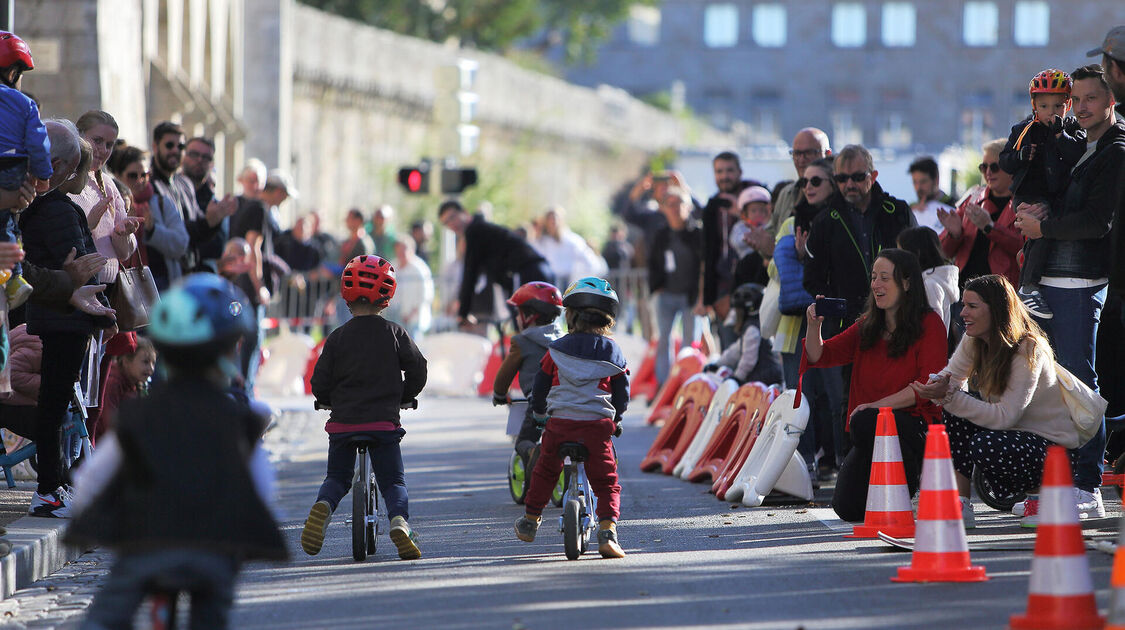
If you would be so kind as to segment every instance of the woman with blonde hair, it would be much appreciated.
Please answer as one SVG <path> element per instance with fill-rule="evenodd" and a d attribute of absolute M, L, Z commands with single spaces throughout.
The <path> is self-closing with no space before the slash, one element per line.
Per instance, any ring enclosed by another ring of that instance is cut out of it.
<path fill-rule="evenodd" d="M 962 300 L 965 336 L 945 368 L 926 382 L 911 385 L 920 398 L 942 404 L 966 526 L 973 526 L 970 477 L 977 466 L 999 495 L 1029 492 L 1020 525 L 1034 528 L 1038 523 L 1038 489 L 1048 446 L 1056 443 L 1072 450 L 1082 444 L 1062 395 L 1051 346 L 1017 295 L 1011 283 L 1004 276 L 993 274 L 975 278 L 966 284 Z M 964 390 L 979 392 L 979 398 Z"/>

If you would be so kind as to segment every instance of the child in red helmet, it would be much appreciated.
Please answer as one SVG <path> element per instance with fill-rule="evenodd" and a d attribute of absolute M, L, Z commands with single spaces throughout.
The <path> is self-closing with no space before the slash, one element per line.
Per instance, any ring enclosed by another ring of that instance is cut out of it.
<path fill-rule="evenodd" d="M 53 170 L 51 165 L 50 144 L 35 101 L 21 92 L 22 73 L 35 68 L 28 45 L 14 34 L 0 31 L 0 188 L 7 191 L 18 191 L 30 175 L 38 192 L 45 192 Z M 32 288 L 22 278 L 19 263 L 10 271 L 0 270 L 0 283 L 4 283 L 10 307 L 15 308 L 30 295 Z M 0 242 L 19 242 L 18 223 L 10 209 L 1 209 L 0 214 Z"/>
<path fill-rule="evenodd" d="M 1046 204 L 1049 211 L 1064 188 L 1071 172 L 1087 151 L 1086 132 L 1080 128 L 1075 117 L 1064 117 L 1070 108 L 1072 81 L 1069 75 L 1057 69 L 1048 69 L 1037 74 L 1028 85 L 1033 113 L 1012 127 L 1009 139 L 999 157 L 999 167 L 1012 175 L 1012 208 L 1018 212 L 1021 204 Z M 1053 315 L 1038 289 L 1050 244 L 1043 239 L 1031 239 L 1024 244 L 1018 294 L 1033 316 L 1050 320 Z M 983 231 L 986 239 L 990 228 Z"/>
<path fill-rule="evenodd" d="M 534 380 L 549 344 L 561 337 L 563 332 L 557 320 L 562 311 L 562 296 L 558 288 L 549 283 L 536 281 L 523 284 L 506 302 L 517 310 L 516 324 L 520 332 L 512 337 L 510 349 L 494 379 L 493 403 L 497 405 L 506 404 L 508 400 L 508 390 L 513 379 L 518 375 L 520 388 L 525 396 L 531 397 Z M 541 430 L 536 424 L 529 408 L 516 439 L 515 449 L 526 462 L 540 437 Z"/>
<path fill-rule="evenodd" d="M 531 405 L 537 421 L 545 422 L 540 451 L 525 499 L 525 515 L 515 522 L 515 532 L 520 541 L 533 542 L 541 520 L 541 515 L 563 467 L 558 451 L 560 444 L 570 441 L 582 443 L 589 453 L 584 466 L 597 503 L 599 553 L 605 558 L 621 558 L 625 555 L 617 540 L 616 523 L 620 515 L 620 490 L 611 436 L 620 435 L 620 422 L 629 400 L 626 362 L 620 349 L 610 337 L 619 305 L 618 296 L 606 280 L 588 276 L 572 284 L 564 296 L 565 318 L 569 333 L 551 344 L 535 377 Z"/>
<path fill-rule="evenodd" d="M 427 362 L 404 328 L 379 316 L 394 296 L 396 284 L 394 267 L 382 257 L 362 254 L 352 259 L 341 273 L 341 294 L 353 317 L 328 336 L 311 378 L 311 389 L 318 403 L 331 407 L 331 414 L 325 428 L 329 435 L 327 474 L 308 516 L 301 537 L 301 546 L 307 554 L 314 555 L 320 551 L 331 514 L 351 487 L 356 451 L 347 443 L 351 437 L 362 435 L 376 438 L 379 444 L 369 449 L 371 464 L 391 522 L 390 536 L 403 560 L 421 558 L 414 533 L 409 525 L 408 497 L 399 443 L 405 433 L 399 422 L 400 405 L 414 400 L 424 387 L 427 377 Z"/>

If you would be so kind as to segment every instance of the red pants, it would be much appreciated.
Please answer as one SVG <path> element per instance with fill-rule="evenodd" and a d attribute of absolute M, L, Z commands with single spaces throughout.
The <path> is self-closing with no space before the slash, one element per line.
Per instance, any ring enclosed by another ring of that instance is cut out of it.
<path fill-rule="evenodd" d="M 584 421 L 550 418 L 542 435 L 539 455 L 525 500 L 526 512 L 531 515 L 540 515 L 558 481 L 563 464 L 558 454 L 559 444 L 566 442 L 577 442 L 583 444 L 589 452 L 584 468 L 590 484 L 597 499 L 597 518 L 618 520 L 620 512 L 620 490 L 611 440 L 615 427 L 614 422 L 609 418 L 593 421 Z"/>

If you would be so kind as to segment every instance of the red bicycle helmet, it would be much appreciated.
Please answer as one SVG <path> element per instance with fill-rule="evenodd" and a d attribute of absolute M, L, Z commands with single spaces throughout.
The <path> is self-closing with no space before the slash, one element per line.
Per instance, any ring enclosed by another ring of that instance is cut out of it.
<path fill-rule="evenodd" d="M 1043 71 L 1037 74 L 1031 81 L 1029 85 L 1029 94 L 1033 95 L 1038 94 L 1062 94 L 1070 97 L 1073 82 L 1070 76 L 1063 71 L 1051 68 Z"/>
<path fill-rule="evenodd" d="M 515 291 L 511 297 L 507 300 L 507 304 L 518 308 L 522 307 L 531 309 L 537 313 L 553 318 L 559 316 L 562 311 L 562 295 L 558 288 L 548 282 L 534 281 L 525 284 Z"/>
<path fill-rule="evenodd" d="M 394 267 L 386 260 L 376 255 L 361 255 L 352 259 L 343 270 L 341 278 L 341 295 L 346 302 L 354 302 L 362 299 L 371 304 L 386 303 L 394 296 L 397 284 Z"/>
<path fill-rule="evenodd" d="M 18 64 L 22 64 L 24 70 L 32 70 L 34 65 L 30 50 L 26 42 L 14 34 L 9 32 L 0 31 L 0 68 L 6 68 Z"/>

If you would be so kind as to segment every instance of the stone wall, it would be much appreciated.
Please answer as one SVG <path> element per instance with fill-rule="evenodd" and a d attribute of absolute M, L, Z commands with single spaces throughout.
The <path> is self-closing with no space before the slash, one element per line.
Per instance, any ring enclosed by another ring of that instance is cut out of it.
<path fill-rule="evenodd" d="M 480 63 L 476 87 L 480 100 L 476 123 L 482 128 L 478 154 L 462 163 L 479 165 L 484 185 L 495 191 L 498 217 L 509 220 L 539 212 L 550 203 L 568 207 L 577 222 L 604 228 L 608 196 L 638 172 L 652 154 L 664 148 L 700 144 L 719 147 L 728 144 L 728 136 L 649 107 L 618 90 L 580 88 L 555 78 L 526 70 L 501 57 L 457 49 L 376 29 L 296 4 L 291 23 L 300 25 L 300 39 L 293 39 L 293 121 L 287 127 L 302 209 L 319 208 L 325 215 L 327 226 L 340 225 L 347 208 L 357 205 L 367 214 L 380 202 L 407 207 L 407 214 L 423 210 L 419 200 L 405 198 L 394 179 L 398 167 L 428 156 L 437 158 L 438 135 L 432 113 L 435 69 L 466 57 Z M 251 110 L 246 112 L 252 135 L 258 133 Z"/>

